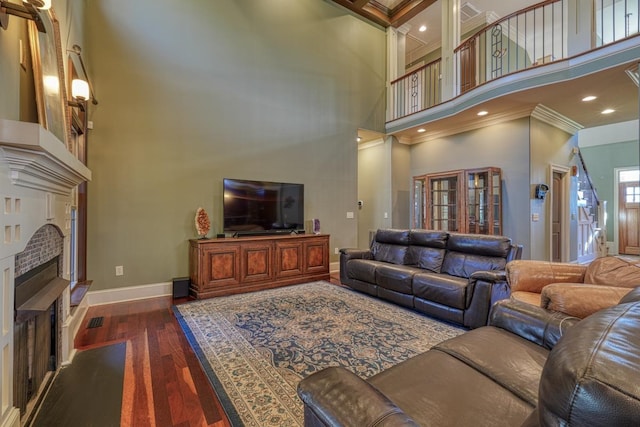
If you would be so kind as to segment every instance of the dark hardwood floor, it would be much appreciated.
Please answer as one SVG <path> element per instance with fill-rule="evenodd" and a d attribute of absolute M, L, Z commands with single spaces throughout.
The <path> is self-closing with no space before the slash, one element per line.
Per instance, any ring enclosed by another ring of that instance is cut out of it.
<path fill-rule="evenodd" d="M 126 342 L 125 370 L 122 397 L 121 426 L 210 426 L 221 427 L 230 425 L 210 384 L 171 310 L 172 300 L 169 296 L 131 302 L 90 307 L 85 318 L 85 328 L 80 330 L 76 337 L 75 346 L 79 351 L 120 342 Z M 90 318 L 104 317 L 102 327 L 87 328 Z"/>
<path fill-rule="evenodd" d="M 172 304 L 185 303 L 188 299 L 174 300 L 169 297 L 163 297 L 130 302 L 89 307 L 82 326 L 75 339 L 75 348 L 80 351 L 122 342 L 126 342 L 126 357 L 122 396 L 121 426 L 231 426 L 218 399 L 183 333 L 171 309 Z M 88 328 L 89 322 L 95 317 L 104 317 L 101 327 Z M 331 283 L 340 284 L 337 273 L 331 275 Z"/>

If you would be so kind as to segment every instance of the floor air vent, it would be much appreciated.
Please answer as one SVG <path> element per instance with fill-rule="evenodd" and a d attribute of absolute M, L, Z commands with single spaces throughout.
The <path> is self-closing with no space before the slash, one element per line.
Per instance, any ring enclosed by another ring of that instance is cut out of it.
<path fill-rule="evenodd" d="M 101 317 L 97 317 L 91 318 L 87 327 L 88 328 L 92 328 L 101 327 L 103 323 L 104 319 L 104 317 L 100 316 Z"/>

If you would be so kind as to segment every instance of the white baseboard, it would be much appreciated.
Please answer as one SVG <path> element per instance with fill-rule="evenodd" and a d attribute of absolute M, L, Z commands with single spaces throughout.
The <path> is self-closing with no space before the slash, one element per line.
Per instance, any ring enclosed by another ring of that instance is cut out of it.
<path fill-rule="evenodd" d="M 162 283 L 152 284 L 111 289 L 87 292 L 86 298 L 89 306 L 116 303 L 173 295 L 172 282 L 164 282 Z"/>
<path fill-rule="evenodd" d="M 339 272 L 340 268 L 340 262 L 338 261 L 339 262 L 334 262 L 330 263 L 330 273 Z"/>

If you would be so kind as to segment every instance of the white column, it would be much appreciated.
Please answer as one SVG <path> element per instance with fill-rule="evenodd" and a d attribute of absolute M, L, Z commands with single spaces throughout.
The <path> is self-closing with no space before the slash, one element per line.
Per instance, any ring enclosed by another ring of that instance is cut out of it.
<path fill-rule="evenodd" d="M 442 29 L 442 33 L 441 37 L 442 41 L 441 67 L 442 79 L 442 102 L 451 99 L 459 93 L 457 73 L 457 66 L 454 55 L 454 50 L 460 43 L 460 21 L 459 16 L 460 4 L 460 0 L 442 0 L 441 5 Z"/>
<path fill-rule="evenodd" d="M 390 82 L 394 80 L 398 77 L 397 69 L 398 57 L 397 38 L 398 34 L 396 29 L 392 27 L 388 27 L 386 32 L 387 58 L 387 74 L 388 78 L 387 83 L 387 95 L 386 118 L 387 121 L 392 119 L 391 112 L 393 108 L 392 101 L 393 97 L 391 91 L 391 87 Z"/>

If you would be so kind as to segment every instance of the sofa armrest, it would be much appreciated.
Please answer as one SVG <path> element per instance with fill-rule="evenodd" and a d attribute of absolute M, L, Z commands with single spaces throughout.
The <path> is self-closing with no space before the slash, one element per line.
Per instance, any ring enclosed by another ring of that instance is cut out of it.
<path fill-rule="evenodd" d="M 349 279 L 347 275 L 347 262 L 352 259 L 373 259 L 373 255 L 371 251 L 366 249 L 346 248 L 341 248 L 340 251 L 340 278 L 341 282 L 346 284 Z"/>
<path fill-rule="evenodd" d="M 571 283 L 580 283 L 584 281 L 584 277 L 587 267 L 584 265 L 564 263 L 530 260 L 518 260 L 507 263 L 505 270 L 507 275 L 507 279 L 512 291 L 520 291 L 540 293 L 545 286 L 552 283 L 568 282 Z"/>
<path fill-rule="evenodd" d="M 493 271 L 476 271 L 470 275 L 468 288 L 466 306 L 463 319 L 464 326 L 471 328 L 475 328 L 486 325 L 491 307 L 495 302 L 502 299 L 509 298 L 510 292 L 505 272 L 501 270 Z"/>
<path fill-rule="evenodd" d="M 385 396 L 370 384 L 344 368 L 340 367 L 330 367 L 309 376 L 298 383 L 297 392 L 305 406 L 305 426 L 351 426 L 356 427 L 371 426 L 391 427 L 396 426 L 419 426 Z"/>
<path fill-rule="evenodd" d="M 560 312 L 550 311 L 537 306 L 513 299 L 505 299 L 497 302 L 492 308 L 489 320 L 489 325 L 504 329 L 532 342 L 551 350 L 569 327 L 580 321 L 580 319 Z"/>
<path fill-rule="evenodd" d="M 471 274 L 470 279 L 478 279 L 482 280 L 495 282 L 506 281 L 506 272 L 503 270 L 495 270 L 491 271 L 477 271 Z"/>
<path fill-rule="evenodd" d="M 602 309 L 617 305 L 621 298 L 628 294 L 633 289 L 613 286 L 585 284 L 561 283 L 554 283 L 544 287 L 541 294 L 541 307 L 551 310 L 563 312 L 568 315 L 574 316 L 582 319 Z"/>
<path fill-rule="evenodd" d="M 345 257 L 347 259 L 373 259 L 373 253 L 368 249 L 346 248 L 341 248 L 340 251 L 341 257 Z"/>

